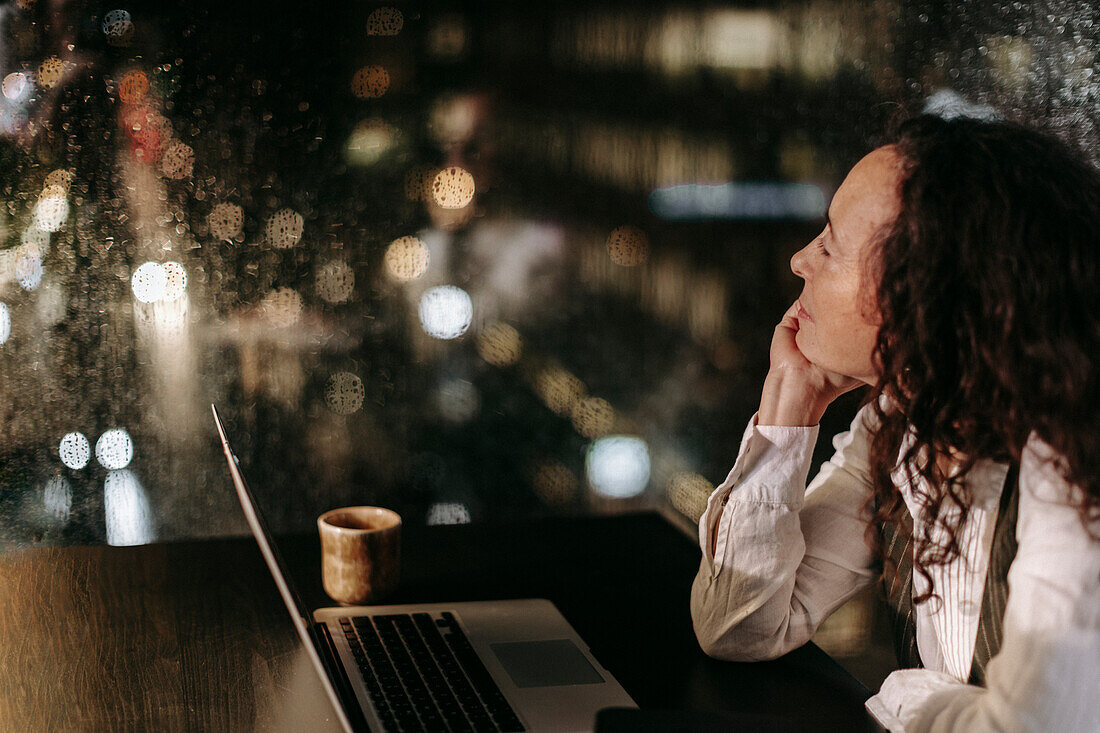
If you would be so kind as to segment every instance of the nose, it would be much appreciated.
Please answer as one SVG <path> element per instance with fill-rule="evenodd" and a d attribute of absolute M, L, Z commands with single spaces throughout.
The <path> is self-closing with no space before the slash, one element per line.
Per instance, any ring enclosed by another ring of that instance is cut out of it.
<path fill-rule="evenodd" d="M 808 280 L 809 266 L 809 260 L 808 251 L 813 242 L 811 242 L 793 255 L 790 261 L 790 266 L 793 273 L 805 280 Z"/>

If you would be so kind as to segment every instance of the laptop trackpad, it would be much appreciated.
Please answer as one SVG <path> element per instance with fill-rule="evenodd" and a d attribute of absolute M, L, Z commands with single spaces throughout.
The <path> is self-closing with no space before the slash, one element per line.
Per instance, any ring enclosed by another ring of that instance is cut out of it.
<path fill-rule="evenodd" d="M 521 688 L 603 683 L 604 679 L 592 666 L 578 648 L 569 639 L 525 642 L 502 642 L 489 645 L 517 687 Z"/>

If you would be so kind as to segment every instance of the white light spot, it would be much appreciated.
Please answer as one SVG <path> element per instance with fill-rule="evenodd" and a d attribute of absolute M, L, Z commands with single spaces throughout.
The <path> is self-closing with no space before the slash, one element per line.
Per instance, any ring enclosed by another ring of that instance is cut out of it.
<path fill-rule="evenodd" d="M 97 441 L 95 448 L 95 456 L 100 465 L 109 470 L 115 470 L 125 468 L 131 462 L 133 455 L 133 446 L 131 438 L 125 430 L 116 428 L 104 432 Z"/>
<path fill-rule="evenodd" d="M 480 395 L 475 386 L 469 381 L 460 379 L 450 379 L 441 384 L 436 393 L 438 408 L 443 418 L 455 423 L 463 423 L 473 418 L 478 412 L 480 408 Z"/>
<path fill-rule="evenodd" d="M 155 540 L 152 521 L 152 514 L 146 493 L 134 474 L 128 470 L 112 470 L 107 475 L 104 486 L 104 498 L 106 521 L 107 541 L 110 546 L 125 546 L 145 544 Z"/>
<path fill-rule="evenodd" d="M 68 522 L 71 513 L 72 499 L 72 489 L 70 483 L 62 476 L 54 476 L 46 484 L 43 490 L 43 504 L 48 512 L 56 519 L 63 523 Z"/>
<path fill-rule="evenodd" d="M 457 502 L 442 502 L 433 504 L 429 509 L 426 520 L 426 525 L 445 525 L 468 524 L 471 520 L 470 512 L 464 503 Z"/>
<path fill-rule="evenodd" d="M 33 218 L 35 227 L 44 232 L 53 232 L 60 229 L 68 217 L 69 211 L 69 206 L 64 189 L 58 185 L 46 186 L 35 206 Z"/>
<path fill-rule="evenodd" d="M 349 415 L 361 409 L 365 394 L 364 386 L 361 379 L 357 375 L 347 372 L 338 372 L 331 377 L 327 384 L 325 394 L 326 403 L 333 412 L 340 415 Z"/>
<path fill-rule="evenodd" d="M 80 432 L 70 432 L 63 437 L 59 445 L 59 455 L 63 464 L 74 470 L 83 469 L 87 464 L 91 456 L 90 444 L 87 438 Z"/>
<path fill-rule="evenodd" d="M 363 166 L 370 166 L 377 162 L 396 145 L 398 135 L 397 130 L 383 121 L 373 119 L 360 122 L 351 133 L 345 146 L 345 159 L 350 165 Z"/>
<path fill-rule="evenodd" d="M 0 345 L 6 342 L 10 336 L 11 330 L 11 319 L 9 307 L 4 303 L 0 302 Z"/>
<path fill-rule="evenodd" d="M 271 246 L 282 249 L 291 247 L 297 244 L 301 238 L 304 226 L 304 221 L 302 216 L 291 208 L 284 208 L 275 212 L 268 220 L 265 227 L 265 238 Z"/>
<path fill-rule="evenodd" d="M 447 340 L 456 338 L 466 332 L 472 322 L 473 312 L 472 301 L 466 292 L 455 286 L 446 285 L 429 288 L 421 297 L 418 309 L 419 320 L 425 332 L 435 338 Z"/>
<path fill-rule="evenodd" d="M 164 293 L 161 299 L 165 302 L 172 302 L 177 300 L 186 292 L 187 276 L 184 267 L 178 262 L 170 261 L 163 264 L 166 281 Z"/>
<path fill-rule="evenodd" d="M 12 100 L 17 100 L 25 94 L 30 86 L 30 82 L 24 74 L 17 72 L 13 72 L 5 77 L 2 83 L 2 90 L 5 97 Z"/>
<path fill-rule="evenodd" d="M 168 284 L 168 278 L 164 266 L 155 262 L 146 262 L 134 271 L 131 280 L 132 289 L 136 298 L 143 303 L 151 303 L 161 300 L 165 295 Z"/>
<path fill-rule="evenodd" d="M 214 207 L 207 219 L 211 234 L 214 238 L 225 240 L 232 239 L 241 233 L 243 225 L 243 211 L 240 206 L 232 203 L 221 203 Z"/>
<path fill-rule="evenodd" d="M 614 498 L 625 498 L 637 496 L 645 490 L 650 478 L 650 457 L 645 442 L 640 438 L 628 436 L 609 436 L 595 441 L 589 449 L 586 458 L 586 474 L 589 483 L 597 493 Z"/>
<path fill-rule="evenodd" d="M 20 286 L 26 290 L 34 290 L 40 285 L 43 273 L 42 258 L 39 252 L 32 249 L 21 256 L 16 264 L 16 275 L 19 282 Z"/>

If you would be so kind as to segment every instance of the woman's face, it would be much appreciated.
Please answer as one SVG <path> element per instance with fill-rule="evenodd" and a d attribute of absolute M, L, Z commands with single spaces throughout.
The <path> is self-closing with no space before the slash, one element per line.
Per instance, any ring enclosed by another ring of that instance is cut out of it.
<path fill-rule="evenodd" d="M 826 217 L 826 226 L 820 235 L 791 258 L 791 269 L 806 282 L 799 298 L 799 327 L 795 343 L 809 361 L 827 370 L 872 384 L 878 379 L 872 356 L 880 320 L 874 301 L 873 284 L 863 277 L 880 230 L 895 220 L 900 210 L 899 187 L 903 160 L 893 147 L 887 146 L 874 150 L 855 165 L 834 195 Z"/>

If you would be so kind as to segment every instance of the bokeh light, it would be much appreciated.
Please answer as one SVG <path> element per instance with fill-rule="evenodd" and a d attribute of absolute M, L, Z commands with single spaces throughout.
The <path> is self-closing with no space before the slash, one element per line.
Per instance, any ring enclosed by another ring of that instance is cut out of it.
<path fill-rule="evenodd" d="M 403 27 L 403 14 L 395 7 L 379 7 L 372 11 L 368 17 L 366 27 L 368 35 L 387 36 L 397 35 Z"/>
<path fill-rule="evenodd" d="M 193 149 L 188 145 L 178 140 L 174 140 L 167 144 L 160 161 L 161 170 L 167 177 L 176 180 L 181 180 L 192 175 L 195 157 Z"/>
<path fill-rule="evenodd" d="M 378 119 L 369 119 L 358 123 L 349 137 L 345 147 L 345 159 L 348 164 L 358 166 L 369 166 L 375 164 L 388 152 L 394 148 L 398 137 L 398 131 L 392 126 Z"/>
<path fill-rule="evenodd" d="M 557 366 L 547 366 L 538 370 L 534 377 L 534 390 L 547 407 L 559 415 L 569 415 L 585 395 L 586 389 L 582 381 L 571 373 Z"/>
<path fill-rule="evenodd" d="M 142 102 L 145 98 L 149 89 L 149 81 L 147 75 L 143 71 L 134 69 L 124 74 L 120 80 L 118 86 L 118 92 L 120 100 L 126 104 L 136 104 Z"/>
<path fill-rule="evenodd" d="M 436 401 L 441 417 L 456 424 L 466 422 L 476 416 L 480 409 L 481 402 L 480 395 L 477 389 L 470 381 L 461 379 L 446 379 L 436 390 Z"/>
<path fill-rule="evenodd" d="M 163 265 L 155 262 L 146 262 L 137 268 L 131 276 L 131 285 L 135 298 L 143 303 L 152 303 L 160 300 L 165 296 L 168 285 L 168 277 Z"/>
<path fill-rule="evenodd" d="M 361 408 L 365 395 L 365 390 L 362 380 L 356 375 L 349 372 L 339 372 L 332 375 L 328 381 L 325 391 L 325 401 L 329 408 L 338 415 L 351 415 Z"/>
<path fill-rule="evenodd" d="M 172 302 L 177 300 L 186 292 L 187 280 L 186 271 L 182 264 L 172 261 L 164 263 L 163 268 L 166 280 L 164 292 L 161 299 L 165 302 Z"/>
<path fill-rule="evenodd" d="M 418 315 L 422 328 L 429 335 L 435 338 L 445 340 L 457 338 L 467 331 L 472 321 L 473 313 L 472 301 L 467 293 L 460 288 L 449 285 L 432 287 L 423 293 L 419 302 Z"/>
<path fill-rule="evenodd" d="M 51 516 L 63 524 L 68 522 L 71 513 L 73 494 L 71 485 L 65 477 L 58 475 L 48 480 L 43 490 L 42 499 L 44 507 Z"/>
<path fill-rule="evenodd" d="M 243 210 L 239 205 L 232 203 L 220 203 L 214 207 L 206 219 L 212 236 L 217 239 L 228 240 L 237 237 L 242 231 L 244 216 Z"/>
<path fill-rule="evenodd" d="M 40 285 L 43 274 L 42 256 L 36 249 L 30 248 L 18 259 L 16 265 L 16 276 L 21 287 L 26 290 L 34 290 Z"/>
<path fill-rule="evenodd" d="M 531 482 L 536 495 L 545 503 L 552 506 L 557 506 L 565 504 L 573 500 L 577 496 L 578 480 L 574 473 L 562 463 L 548 460 L 536 463 L 531 470 Z"/>
<path fill-rule="evenodd" d="M 114 45 L 121 45 L 129 41 L 134 31 L 134 26 L 130 13 L 122 9 L 115 9 L 106 13 L 101 24 L 101 29 L 107 38 L 108 42 Z"/>
<path fill-rule="evenodd" d="M 106 525 L 107 543 L 114 546 L 127 546 L 145 544 L 155 539 L 151 509 L 144 489 L 131 470 L 111 470 L 107 475 L 104 486 L 104 505 Z"/>
<path fill-rule="evenodd" d="M 516 329 L 505 323 L 499 322 L 493 324 L 479 333 L 476 339 L 476 347 L 479 354 L 486 362 L 498 367 L 507 367 L 516 364 L 522 355 L 523 345 L 522 338 Z"/>
<path fill-rule="evenodd" d="M 95 448 L 95 456 L 98 463 L 108 470 L 122 469 L 129 465 L 133 457 L 133 445 L 131 437 L 126 430 L 118 428 L 105 431 L 97 441 Z"/>
<path fill-rule="evenodd" d="M 48 185 L 44 189 L 34 208 L 34 226 L 45 232 L 54 232 L 59 230 L 67 219 L 69 214 L 69 206 L 66 196 L 66 190 L 59 185 Z"/>
<path fill-rule="evenodd" d="M 65 169 L 55 169 L 48 174 L 43 183 L 43 187 L 44 191 L 56 187 L 60 188 L 61 192 L 66 195 L 70 189 L 73 177 L 73 171 Z"/>
<path fill-rule="evenodd" d="M 294 325 L 300 320 L 303 308 L 301 296 L 294 290 L 288 287 L 280 287 L 268 293 L 261 303 L 261 310 L 265 318 L 273 325 L 277 327 L 288 327 Z"/>
<path fill-rule="evenodd" d="M 355 281 L 354 270 L 345 262 L 341 260 L 334 260 L 325 264 L 316 273 L 316 290 L 318 295 L 328 303 L 335 304 L 347 302 L 354 295 Z"/>
<path fill-rule="evenodd" d="M 13 100 L 18 100 L 24 96 L 31 86 L 30 82 L 24 74 L 19 72 L 14 72 L 9 74 L 3 79 L 2 86 L 3 95 L 7 98 Z"/>
<path fill-rule="evenodd" d="M 615 421 L 615 411 L 611 404 L 602 398 L 594 397 L 588 397 L 579 400 L 575 403 L 570 415 L 575 429 L 583 436 L 590 439 L 595 439 L 605 436 L 613 430 Z"/>
<path fill-rule="evenodd" d="M 618 265 L 629 267 L 640 265 L 645 262 L 648 257 L 649 247 L 648 239 L 643 231 L 636 227 L 627 225 L 619 227 L 612 231 L 607 240 L 606 244 L 611 260 Z"/>
<path fill-rule="evenodd" d="M 395 240 L 388 246 L 384 256 L 385 266 L 390 276 L 399 281 L 407 281 L 416 279 L 423 275 L 428 268 L 430 256 L 428 247 L 424 242 L 414 236 L 405 236 Z"/>
<path fill-rule="evenodd" d="M 589 485 L 599 494 L 614 498 L 627 498 L 637 496 L 644 491 L 649 481 L 651 468 L 649 452 L 645 442 L 641 438 L 630 436 L 608 436 L 595 441 L 590 447 L 586 456 L 586 474 Z"/>
<path fill-rule="evenodd" d="M 267 221 L 265 228 L 265 239 L 273 247 L 283 249 L 292 247 L 300 241 L 304 227 L 303 217 L 297 212 L 290 208 L 284 208 L 275 212 Z"/>
<path fill-rule="evenodd" d="M 0 302 L 0 345 L 4 344 L 9 339 L 11 332 L 11 318 L 10 311 L 6 303 Z"/>
<path fill-rule="evenodd" d="M 76 470 L 84 468 L 90 459 L 91 449 L 88 439 L 81 432 L 70 432 L 61 439 L 58 450 L 62 463 L 71 469 Z"/>
<path fill-rule="evenodd" d="M 467 506 L 459 502 L 438 502 L 429 507 L 426 518 L 426 525 L 447 525 L 468 524 L 471 520 L 471 515 Z"/>
<path fill-rule="evenodd" d="M 708 498 L 713 491 L 714 486 L 702 476 L 696 473 L 680 472 L 672 476 L 666 489 L 666 494 L 671 504 L 680 512 L 694 521 L 698 520 L 706 509 Z"/>
<path fill-rule="evenodd" d="M 407 171 L 404 178 L 404 189 L 406 198 L 411 201 L 417 201 L 426 200 L 430 193 L 433 181 L 439 169 L 434 166 L 416 166 Z"/>
<path fill-rule="evenodd" d="M 361 68 L 354 74 L 351 86 L 353 94 L 360 99 L 365 99 L 381 97 L 389 89 L 390 79 L 389 74 L 383 66 L 370 65 Z"/>
<path fill-rule="evenodd" d="M 466 207 L 473 199 L 475 192 L 475 184 L 473 176 L 467 171 L 458 166 L 452 166 L 439 171 L 432 182 L 432 197 L 436 204 L 445 209 L 458 209 Z"/>
<path fill-rule="evenodd" d="M 52 88 L 62 77 L 64 70 L 64 64 L 57 56 L 50 56 L 43 60 L 39 65 L 36 76 L 36 80 L 39 85 L 45 88 Z"/>

